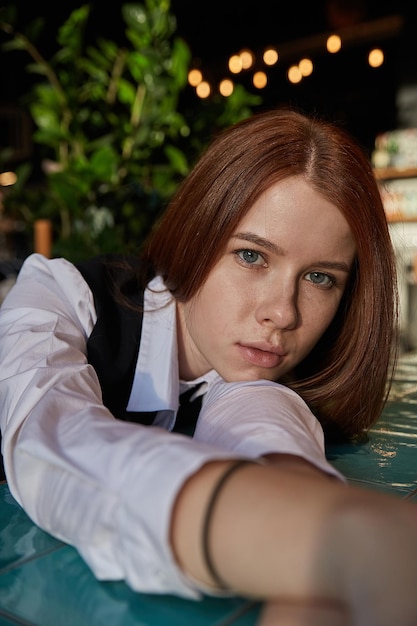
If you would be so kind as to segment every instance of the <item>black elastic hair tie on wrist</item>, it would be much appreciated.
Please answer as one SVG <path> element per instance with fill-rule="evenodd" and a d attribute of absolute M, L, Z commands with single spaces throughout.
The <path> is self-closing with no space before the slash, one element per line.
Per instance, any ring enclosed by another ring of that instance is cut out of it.
<path fill-rule="evenodd" d="M 222 578 L 218 573 L 213 563 L 210 552 L 209 545 L 209 533 L 214 510 L 219 495 L 226 482 L 231 476 L 236 471 L 243 466 L 249 464 L 256 464 L 256 462 L 246 459 L 240 459 L 229 466 L 220 478 L 214 488 L 208 503 L 203 523 L 202 536 L 202 542 L 203 554 L 206 566 L 209 571 L 211 576 L 219 588 L 226 591 L 231 590 L 230 587 Z"/>

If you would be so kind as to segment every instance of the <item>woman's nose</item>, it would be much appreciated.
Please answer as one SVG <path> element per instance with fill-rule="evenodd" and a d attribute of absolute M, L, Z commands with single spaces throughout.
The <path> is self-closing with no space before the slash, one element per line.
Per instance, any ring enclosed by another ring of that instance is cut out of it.
<path fill-rule="evenodd" d="M 289 330 L 296 328 L 299 321 L 299 316 L 297 292 L 296 288 L 292 287 L 281 287 L 283 288 L 270 290 L 262 295 L 262 300 L 258 303 L 257 312 L 257 321 L 261 324 L 267 324 L 272 325 L 278 329 Z"/>

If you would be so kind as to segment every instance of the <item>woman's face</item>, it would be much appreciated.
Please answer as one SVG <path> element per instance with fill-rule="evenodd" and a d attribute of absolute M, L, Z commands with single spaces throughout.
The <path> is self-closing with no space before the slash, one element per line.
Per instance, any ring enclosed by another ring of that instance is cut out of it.
<path fill-rule="evenodd" d="M 346 286 L 355 254 L 355 244 L 347 222 L 339 210 L 317 192 L 302 177 L 291 177 L 272 186 L 262 194 L 238 225 L 222 255 L 198 293 L 187 302 L 178 304 L 178 329 L 180 376 L 185 379 L 192 379 L 214 368 L 226 381 L 232 382 L 262 379 L 279 380 L 306 357 L 333 319 Z"/>

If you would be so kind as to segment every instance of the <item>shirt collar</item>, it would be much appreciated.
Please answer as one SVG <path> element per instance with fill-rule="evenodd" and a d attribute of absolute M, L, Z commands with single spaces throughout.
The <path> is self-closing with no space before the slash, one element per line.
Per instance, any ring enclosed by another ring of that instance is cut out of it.
<path fill-rule="evenodd" d="M 159 411 L 177 411 L 179 404 L 179 395 L 188 388 L 201 382 L 208 383 L 216 374 L 213 370 L 207 374 L 190 381 L 179 381 L 176 323 L 176 306 L 175 299 L 165 286 L 161 277 L 157 276 L 148 284 L 144 294 L 144 311 L 140 346 L 131 393 L 126 411 L 144 412 Z M 203 384 L 196 392 L 196 396 L 204 394 L 207 384 Z"/>

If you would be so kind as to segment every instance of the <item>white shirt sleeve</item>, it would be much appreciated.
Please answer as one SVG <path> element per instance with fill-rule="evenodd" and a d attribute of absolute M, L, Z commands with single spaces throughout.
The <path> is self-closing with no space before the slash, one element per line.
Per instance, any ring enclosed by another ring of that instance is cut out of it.
<path fill-rule="evenodd" d="M 302 457 L 321 470 L 345 481 L 344 477 L 328 462 L 325 455 L 323 428 L 301 397 L 289 388 L 277 383 L 266 380 L 237 383 L 227 383 L 218 376 L 208 387 L 196 427 L 194 439 L 225 448 L 251 458 L 257 458 L 273 453 L 285 453 Z"/>
<path fill-rule="evenodd" d="M 15 285 L 4 300 L 0 313 L 0 421 L 6 477 L 12 493 L 35 523 L 53 535 L 75 546 L 99 579 L 123 579 L 135 590 L 157 593 L 171 593 L 191 598 L 200 598 L 200 593 L 182 574 L 175 561 L 169 544 L 169 527 L 172 508 L 177 493 L 188 477 L 209 460 L 242 456 L 228 450 L 160 429 L 116 420 L 103 405 L 100 387 L 95 371 L 87 362 L 86 343 L 96 319 L 93 297 L 81 275 L 73 265 L 62 259 L 49 260 L 39 255 L 32 255 L 24 263 Z"/>

